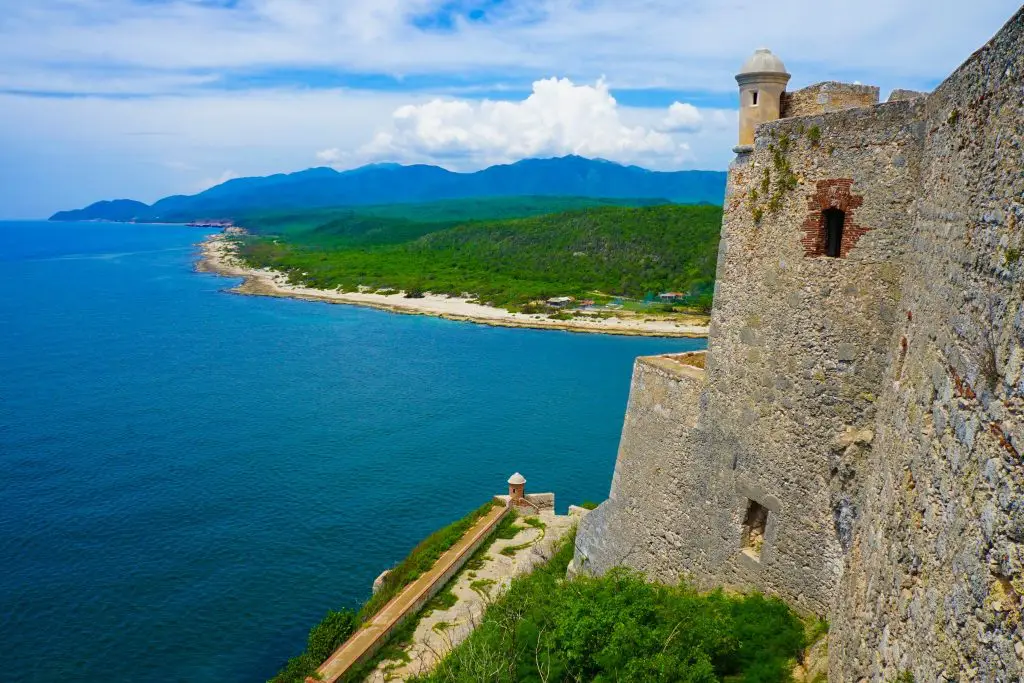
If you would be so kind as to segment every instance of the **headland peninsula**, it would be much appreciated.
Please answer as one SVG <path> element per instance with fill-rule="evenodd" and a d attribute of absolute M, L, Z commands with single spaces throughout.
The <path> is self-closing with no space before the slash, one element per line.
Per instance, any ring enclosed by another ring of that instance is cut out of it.
<path fill-rule="evenodd" d="M 230 277 L 241 277 L 245 280 L 230 292 L 247 295 L 282 297 L 374 308 L 400 314 L 424 315 L 502 327 L 512 327 L 637 336 L 678 337 L 705 337 L 708 331 L 706 318 L 699 316 L 653 317 L 628 311 L 617 312 L 613 315 L 584 314 L 567 319 L 561 319 L 538 313 L 511 312 L 505 309 L 480 303 L 473 299 L 426 292 L 416 297 L 407 297 L 403 291 L 386 294 L 373 290 L 363 291 L 339 291 L 291 284 L 286 273 L 268 268 L 253 268 L 237 254 L 240 244 L 231 233 L 224 232 L 207 237 L 200 245 L 200 253 L 195 269 Z"/>
<path fill-rule="evenodd" d="M 529 160 L 468 174 L 454 174 L 436 167 L 375 165 L 341 173 L 322 168 L 286 175 L 231 180 L 191 197 L 171 196 L 149 205 L 131 200 L 101 201 L 83 209 L 56 213 L 51 221 L 113 220 L 136 223 L 176 221 L 204 227 L 232 228 L 233 237 L 210 241 L 198 269 L 245 277 L 237 292 L 320 300 L 504 326 L 648 336 L 706 336 L 714 286 L 724 174 L 715 172 L 659 172 L 571 156 Z"/>

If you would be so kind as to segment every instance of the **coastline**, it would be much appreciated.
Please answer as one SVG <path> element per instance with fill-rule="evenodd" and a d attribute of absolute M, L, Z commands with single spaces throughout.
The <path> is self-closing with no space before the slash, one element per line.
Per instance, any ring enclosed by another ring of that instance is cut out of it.
<path fill-rule="evenodd" d="M 634 317 L 595 319 L 552 320 L 540 315 L 515 313 L 456 297 L 428 294 L 421 298 L 406 298 L 401 294 L 386 295 L 367 292 L 342 292 L 304 287 L 288 284 L 285 274 L 267 269 L 253 269 L 244 265 L 235 254 L 230 234 L 220 233 L 209 236 L 199 244 L 200 253 L 195 265 L 195 271 L 245 279 L 241 284 L 227 291 L 239 294 L 288 298 L 360 306 L 409 315 L 427 315 L 450 320 L 504 327 L 557 330 L 576 332 L 635 336 L 699 338 L 708 336 L 708 326 L 684 324 L 676 321 Z"/>

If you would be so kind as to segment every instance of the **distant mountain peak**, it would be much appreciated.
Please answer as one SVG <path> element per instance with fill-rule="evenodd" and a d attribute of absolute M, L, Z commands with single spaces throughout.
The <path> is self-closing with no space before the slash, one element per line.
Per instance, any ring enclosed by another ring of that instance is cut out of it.
<path fill-rule="evenodd" d="M 714 171 L 666 171 L 656 172 L 603 159 L 591 159 L 573 154 L 560 157 L 532 158 L 467 173 L 455 173 L 440 167 L 424 164 L 404 165 L 392 162 L 376 163 L 341 172 L 329 167 L 315 167 L 287 174 L 233 179 L 195 195 L 165 197 L 151 206 L 130 200 L 97 203 L 83 209 L 56 213 L 51 220 L 103 220 L 153 222 L 185 222 L 196 219 L 239 219 L 248 214 L 267 211 L 424 202 L 479 197 L 542 196 L 569 196 L 599 198 L 663 198 L 676 203 L 723 203 L 726 173 Z"/>

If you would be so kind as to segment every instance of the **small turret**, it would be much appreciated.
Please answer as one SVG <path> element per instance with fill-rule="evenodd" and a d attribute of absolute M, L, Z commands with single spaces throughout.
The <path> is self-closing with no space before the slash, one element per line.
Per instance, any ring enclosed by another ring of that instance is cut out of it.
<path fill-rule="evenodd" d="M 517 501 L 524 499 L 524 491 L 526 480 L 520 473 L 516 472 L 508 479 L 509 489 L 509 496 L 514 506 Z"/>
<path fill-rule="evenodd" d="M 779 119 L 781 110 L 781 98 L 790 77 L 782 61 L 767 48 L 759 48 L 743 65 L 736 77 L 740 90 L 739 139 L 739 147 L 753 145 L 755 128 L 762 123 Z"/>

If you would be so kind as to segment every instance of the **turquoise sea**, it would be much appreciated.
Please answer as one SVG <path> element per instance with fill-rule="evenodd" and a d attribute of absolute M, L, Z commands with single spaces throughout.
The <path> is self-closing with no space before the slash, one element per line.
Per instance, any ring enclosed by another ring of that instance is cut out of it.
<path fill-rule="evenodd" d="M 496 328 L 341 306 L 227 294 L 234 280 L 193 272 L 194 246 L 208 231 L 187 227 L 0 222 L 0 648 L 0 681 L 263 682 L 303 646 L 307 630 L 330 608 L 357 604 L 368 596 L 372 579 L 428 534 L 505 490 L 505 479 L 516 469 L 526 475 L 528 491 L 556 491 L 558 507 L 607 496 L 634 356 L 704 347 L 704 340 L 644 339 Z"/>

